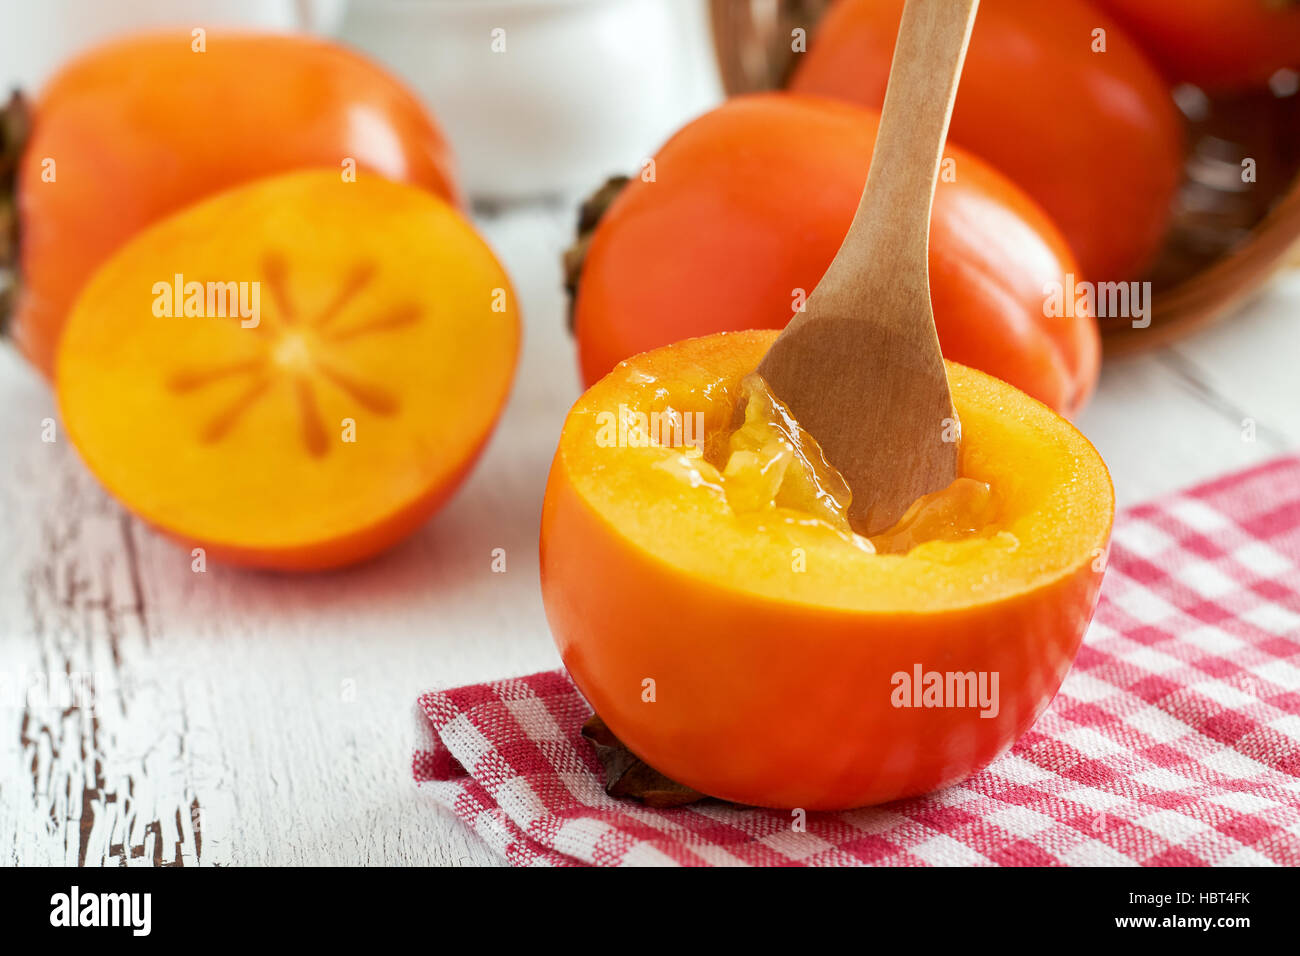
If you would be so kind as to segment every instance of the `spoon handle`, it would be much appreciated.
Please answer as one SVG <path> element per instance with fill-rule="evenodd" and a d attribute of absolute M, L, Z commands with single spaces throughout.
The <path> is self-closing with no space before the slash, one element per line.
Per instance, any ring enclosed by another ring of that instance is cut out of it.
<path fill-rule="evenodd" d="M 838 310 L 851 315 L 857 303 L 889 301 L 876 297 L 877 282 L 908 286 L 907 290 L 928 300 L 928 244 L 931 207 L 956 92 L 979 0 L 907 0 L 895 49 L 875 147 L 861 200 L 843 245 L 815 292 L 824 305 L 841 306 Z"/>

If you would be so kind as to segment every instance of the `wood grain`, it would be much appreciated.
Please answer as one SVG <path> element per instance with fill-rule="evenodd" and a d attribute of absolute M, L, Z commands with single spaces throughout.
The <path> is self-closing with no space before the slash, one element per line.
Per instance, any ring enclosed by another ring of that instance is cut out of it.
<path fill-rule="evenodd" d="M 457 865 L 498 862 L 458 822 L 413 793 L 408 772 L 412 705 L 418 691 L 557 667 L 538 591 L 536 544 L 542 489 L 563 416 L 578 391 L 572 345 L 565 332 L 559 257 L 568 240 L 574 203 L 558 203 L 479 222 L 516 280 L 527 324 L 521 376 L 501 426 L 478 469 L 447 510 L 406 544 L 366 566 L 324 576 L 290 577 L 242 573 L 211 566 L 204 575 L 191 572 L 189 554 L 128 517 L 96 486 L 65 441 L 40 442 L 42 420 L 55 414 L 47 388 L 6 348 L 0 348 L 0 675 L 8 682 L 25 673 L 99 673 L 101 697 L 93 710 L 0 700 L 0 865 Z M 1300 349 L 1300 276 L 1288 276 L 1223 324 L 1165 350 L 1108 364 L 1099 394 L 1079 422 L 1109 463 L 1122 505 L 1300 447 L 1300 393 L 1293 362 Z M 490 549 L 507 548 L 507 574 L 490 573 Z M 1241 417 L 1259 423 L 1255 442 L 1242 441 Z"/>
<path fill-rule="evenodd" d="M 7 348 L 0 352 L 0 665 L 6 677 L 37 672 L 102 674 L 96 708 L 4 706 L 0 713 L 0 863 L 101 865 L 442 864 L 497 862 L 461 825 L 415 794 L 409 776 L 413 700 L 420 690 L 558 667 L 538 592 L 537 541 L 542 491 L 562 419 L 579 392 L 573 355 L 565 333 L 558 261 L 570 226 L 571 207 L 558 205 L 485 224 L 525 299 L 530 328 L 520 378 L 501 425 L 477 470 L 448 508 L 410 541 L 367 565 L 328 575 L 293 577 L 240 572 L 210 564 L 205 574 L 192 572 L 190 554 L 129 517 L 97 487 L 66 442 L 41 443 L 41 422 L 55 414 L 48 390 Z M 507 572 L 492 573 L 492 549 L 506 550 Z"/>

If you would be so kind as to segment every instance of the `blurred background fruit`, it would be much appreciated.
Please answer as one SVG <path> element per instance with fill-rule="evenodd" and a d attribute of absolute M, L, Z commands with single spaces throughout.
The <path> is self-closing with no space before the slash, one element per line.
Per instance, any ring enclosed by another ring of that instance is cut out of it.
<path fill-rule="evenodd" d="M 1163 79 L 1133 41 L 1083 0 L 983 0 L 974 28 L 950 129 L 950 140 L 986 160 L 1039 202 L 1061 229 L 1076 254 L 1085 277 L 1096 282 L 1137 278 L 1151 263 L 1166 233 L 1171 202 L 1179 178 L 1184 143 L 1180 117 Z M 820 22 L 807 55 L 799 58 L 788 88 L 795 92 L 833 96 L 878 109 L 883 101 L 904 0 L 840 0 Z"/>
<path fill-rule="evenodd" d="M 1281 51 L 1277 57 L 1252 60 L 1272 82 L 1247 89 L 1220 91 L 1202 75 L 1208 91 L 1184 82 L 1167 92 L 1179 108 L 1187 142 L 1163 240 L 1144 273 L 1130 278 L 1150 281 L 1154 292 L 1149 318 L 1135 328 L 1127 316 L 1099 316 L 1107 352 L 1118 353 L 1161 346 L 1227 314 L 1255 295 L 1288 260 L 1300 261 L 1300 131 L 1300 77 L 1286 67 L 1271 73 L 1276 63 L 1300 60 L 1300 48 L 1286 24 L 1295 17 L 1290 0 L 1196 0 L 1187 4 L 1135 0 L 1088 0 L 1094 11 L 1078 19 L 1091 43 L 1092 30 L 1105 23 L 1109 50 L 1117 36 L 1130 54 L 1135 43 L 1154 65 L 1162 60 L 1162 37 L 1216 36 L 1210 47 L 1228 59 L 1255 57 L 1271 42 Z M 853 10 L 880 13 L 899 6 L 898 0 L 710 0 L 716 50 L 725 87 L 731 94 L 783 87 L 817 56 L 823 19 L 847 23 Z M 1001 148 L 1018 150 L 1009 161 L 1029 168 L 1044 137 L 1008 138 Z M 1051 69 L 1025 79 L 1011 99 L 1039 96 L 1038 87 L 1055 82 Z M 977 39 L 991 18 L 996 25 L 1004 0 L 986 0 L 974 30 Z M 1079 12 L 1080 0 L 1059 4 L 1036 4 L 1026 12 L 1026 24 L 1057 8 Z M 1078 197 L 1118 189 L 1117 185 L 1082 181 Z M 1115 243 L 1126 244 L 1128 224 L 1117 219 L 1110 227 Z M 969 61 L 956 111 L 959 119 L 972 68 Z M 1126 42 L 1107 10 L 1135 31 Z M 1045 114 L 1041 119 L 1049 133 L 1065 120 Z M 1259 27 L 1264 20 L 1278 27 L 1265 42 Z M 1025 51 L 1008 45 L 1004 54 L 1015 63 Z M 987 114 L 993 129 L 1002 121 L 999 111 Z M 1009 28 L 1002 37 L 1010 44 L 1020 31 Z M 1169 34 L 1159 32 L 1170 19 L 1177 23 Z M 849 73 L 865 69 L 857 64 L 848 64 Z"/>
<path fill-rule="evenodd" d="M 157 219 L 203 197 L 262 176 L 305 167 L 326 167 L 342 173 L 346 162 L 399 181 L 412 182 L 453 201 L 458 195 L 449 148 L 440 130 L 418 101 L 382 68 L 342 47 L 305 36 L 210 33 L 203 53 L 192 50 L 190 33 L 166 32 L 115 41 L 92 50 L 63 67 L 33 104 L 34 121 L 18 172 L 16 187 L 19 274 L 12 311 L 14 337 L 27 356 L 48 376 L 65 315 L 94 269 L 131 235 Z"/>
<path fill-rule="evenodd" d="M 1193 83 L 1210 91 L 1229 91 L 1264 87 L 1281 70 L 1300 70 L 1300 4 L 1292 0 L 1092 0 L 1121 23 L 1158 62 L 1171 80 Z"/>
<path fill-rule="evenodd" d="M 783 327 L 798 305 L 799 290 L 810 293 L 836 252 L 854 214 L 866 177 L 879 116 L 874 111 L 822 99 L 769 94 L 736 98 L 683 128 L 656 153 L 653 183 L 639 176 L 601 197 L 609 203 L 589 239 L 570 260 L 570 280 L 575 292 L 574 323 L 584 380 L 590 385 L 631 355 L 678 340 L 720 331 Z M 1096 382 L 1099 354 L 1096 326 L 1089 312 L 1050 317 L 1044 314 L 1045 286 L 1078 271 L 1068 246 L 1044 212 L 1009 180 L 974 157 L 950 147 L 957 177 L 938 183 L 931 229 L 930 266 L 934 314 L 945 356 L 1003 378 L 1059 411 L 1076 412 Z"/>

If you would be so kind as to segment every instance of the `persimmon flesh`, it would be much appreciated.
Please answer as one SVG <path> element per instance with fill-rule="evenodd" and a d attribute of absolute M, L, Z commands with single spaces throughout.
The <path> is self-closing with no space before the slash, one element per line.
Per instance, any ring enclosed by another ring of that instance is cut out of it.
<path fill-rule="evenodd" d="M 730 510 L 739 516 L 763 512 L 787 520 L 828 525 L 854 546 L 872 553 L 898 553 L 930 540 L 955 540 L 984 532 L 994 526 L 997 506 L 989 484 L 966 476 L 915 501 L 895 525 L 867 539 L 856 532 L 847 516 L 853 495 L 841 473 L 827 461 L 817 440 L 799 425 L 798 421 L 756 372 L 741 380 L 737 388 L 743 407 L 743 420 L 726 440 L 725 457 L 711 461 L 702 448 L 688 447 L 660 464 L 683 477 L 694 486 L 704 485 L 720 490 Z"/>
<path fill-rule="evenodd" d="M 910 519 L 915 539 L 891 554 L 857 546 L 841 530 L 794 501 L 736 510 L 715 481 L 691 479 L 686 463 L 717 460 L 731 442 L 733 403 L 776 332 L 717 333 L 632 357 L 591 388 L 568 414 L 551 472 L 542 517 L 541 568 L 545 606 L 559 651 L 577 686 L 615 734 L 638 756 L 675 780 L 717 797 L 751 805 L 832 809 L 878 803 L 939 788 L 970 775 L 1011 745 L 1047 707 L 1069 668 L 1096 603 L 1113 512 L 1113 493 L 1106 466 L 1086 439 L 1054 412 L 1003 382 L 949 362 L 953 401 L 962 422 L 961 486 L 946 490 L 937 518 L 926 501 Z M 896 706 L 898 676 L 928 672 L 996 676 L 997 706 Z M 690 447 L 608 439 L 609 414 L 639 414 L 701 420 L 703 438 Z M 986 485 L 997 507 L 972 490 Z"/>
<path fill-rule="evenodd" d="M 55 383 L 70 440 L 106 488 L 146 521 L 221 560 L 276 569 L 312 569 L 341 565 L 372 555 L 412 531 L 448 497 L 478 454 L 508 394 L 518 350 L 519 328 L 509 281 L 487 246 L 453 207 L 424 190 L 367 175 L 347 183 L 334 171 L 310 171 L 271 178 L 212 197 L 149 228 L 128 243 L 93 277 L 71 315 L 59 349 Z M 217 283 L 247 283 L 260 316 L 200 314 L 211 300 L 187 295 L 191 282 L 206 293 Z M 179 284 L 189 309 L 178 309 L 172 285 Z"/>

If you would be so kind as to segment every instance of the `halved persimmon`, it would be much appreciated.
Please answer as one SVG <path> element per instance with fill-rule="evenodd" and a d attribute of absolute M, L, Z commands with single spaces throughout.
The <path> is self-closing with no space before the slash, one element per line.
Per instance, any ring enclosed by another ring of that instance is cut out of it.
<path fill-rule="evenodd" d="M 713 796 L 752 805 L 830 809 L 872 804 L 932 790 L 965 778 L 1012 744 L 1048 706 L 1073 661 L 1097 598 L 1115 503 L 1108 470 L 1086 438 L 1050 409 L 995 378 L 950 362 L 949 377 L 963 432 L 959 483 L 909 516 L 888 540 L 861 540 L 824 512 L 822 469 L 786 460 L 787 476 L 762 482 L 781 453 L 753 413 L 733 432 L 733 408 L 775 331 L 721 333 L 679 343 L 628 359 L 586 393 L 568 415 L 550 475 L 541 528 L 541 574 L 546 611 L 565 666 L 598 714 L 630 750 L 669 777 Z"/>
<path fill-rule="evenodd" d="M 507 397 L 518 352 L 519 325 L 508 278 L 484 242 L 449 204 L 421 189 L 368 175 L 347 183 L 334 171 L 311 171 L 266 179 L 205 200 L 139 233 L 95 274 L 73 311 L 58 350 L 56 385 L 66 429 L 87 464 L 112 494 L 149 523 L 224 560 L 280 570 L 339 566 L 372 555 L 412 531 L 444 501 L 472 465 Z"/>

